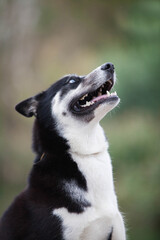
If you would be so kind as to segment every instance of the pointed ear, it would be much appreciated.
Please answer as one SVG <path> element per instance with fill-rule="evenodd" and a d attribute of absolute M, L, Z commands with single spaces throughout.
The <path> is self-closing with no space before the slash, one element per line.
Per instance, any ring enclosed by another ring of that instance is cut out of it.
<path fill-rule="evenodd" d="M 41 100 L 44 95 L 44 92 L 41 93 L 33 97 L 27 99 L 21 102 L 15 106 L 16 111 L 23 115 L 27 117 L 32 117 L 33 115 L 36 116 L 37 114 L 37 109 L 39 101 Z"/>

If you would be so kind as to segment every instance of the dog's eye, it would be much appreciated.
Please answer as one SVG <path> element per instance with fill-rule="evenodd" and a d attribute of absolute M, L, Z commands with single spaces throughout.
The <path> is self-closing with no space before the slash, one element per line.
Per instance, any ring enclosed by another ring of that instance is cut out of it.
<path fill-rule="evenodd" d="M 76 82 L 76 80 L 75 79 L 71 79 L 67 82 L 71 83 L 71 84 Z"/>

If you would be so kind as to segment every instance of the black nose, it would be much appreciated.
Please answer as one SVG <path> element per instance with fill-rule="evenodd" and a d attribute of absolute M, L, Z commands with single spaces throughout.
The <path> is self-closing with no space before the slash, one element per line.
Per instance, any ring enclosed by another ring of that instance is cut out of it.
<path fill-rule="evenodd" d="M 106 70 L 112 73 L 114 72 L 114 65 L 111 63 L 106 63 L 101 66 L 101 70 Z"/>

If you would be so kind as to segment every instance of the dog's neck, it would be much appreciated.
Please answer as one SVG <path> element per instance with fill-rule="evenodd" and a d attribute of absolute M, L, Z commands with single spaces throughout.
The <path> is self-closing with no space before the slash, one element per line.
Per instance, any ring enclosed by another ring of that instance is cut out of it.
<path fill-rule="evenodd" d="M 108 142 L 106 140 L 103 129 L 102 128 L 99 124 L 82 125 L 81 127 L 75 125 L 71 128 L 66 126 L 65 127 L 64 129 L 58 129 L 58 128 L 50 130 L 50 129 L 43 128 L 40 123 L 36 120 L 34 125 L 33 138 L 33 148 L 35 152 L 39 155 L 41 155 L 48 152 L 55 155 L 57 153 L 61 155 L 66 153 L 67 152 L 75 153 L 81 155 L 90 155 L 99 153 L 107 150 L 108 146 Z"/>
<path fill-rule="evenodd" d="M 69 150 L 71 153 L 75 153 L 81 155 L 93 155 L 107 150 L 108 148 L 108 143 L 106 140 L 104 132 L 101 126 L 97 122 L 96 124 L 91 123 L 89 124 L 84 124 L 80 125 L 76 124 L 71 127 L 66 125 L 64 129 L 62 127 L 60 132 L 62 137 L 66 139 L 69 146 Z"/>
<path fill-rule="evenodd" d="M 59 155 L 59 156 L 63 155 L 68 151 L 69 147 L 66 140 L 60 136 L 58 134 L 54 127 L 48 126 L 50 127 L 44 127 L 42 123 L 41 123 L 36 119 L 34 124 L 33 131 L 33 149 L 35 153 L 39 156 L 42 156 L 43 153 L 51 155 Z"/>

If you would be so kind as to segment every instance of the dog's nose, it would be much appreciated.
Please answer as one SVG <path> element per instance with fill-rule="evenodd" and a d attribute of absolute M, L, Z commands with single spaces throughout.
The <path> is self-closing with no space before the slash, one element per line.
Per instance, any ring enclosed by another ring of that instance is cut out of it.
<path fill-rule="evenodd" d="M 101 66 L 101 70 L 107 70 L 109 72 L 113 73 L 114 71 L 114 65 L 111 63 L 106 63 Z"/>

